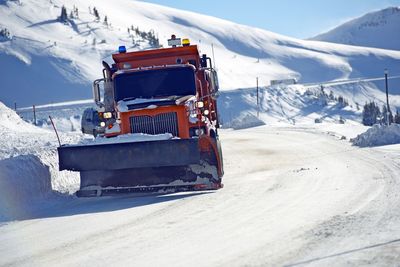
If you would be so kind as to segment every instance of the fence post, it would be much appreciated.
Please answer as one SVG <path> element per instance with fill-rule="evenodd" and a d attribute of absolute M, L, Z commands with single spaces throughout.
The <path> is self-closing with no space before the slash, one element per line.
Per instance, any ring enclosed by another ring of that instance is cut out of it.
<path fill-rule="evenodd" d="M 256 81 L 257 95 L 257 118 L 259 118 L 259 112 L 260 108 L 259 105 L 260 107 L 259 98 L 259 92 L 258 81 L 258 77 L 256 77 Z"/>

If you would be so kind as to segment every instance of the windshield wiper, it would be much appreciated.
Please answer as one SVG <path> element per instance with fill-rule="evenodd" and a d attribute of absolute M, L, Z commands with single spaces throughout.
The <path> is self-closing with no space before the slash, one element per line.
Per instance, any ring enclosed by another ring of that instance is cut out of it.
<path fill-rule="evenodd" d="M 181 95 L 157 95 L 152 97 L 155 99 L 164 99 L 173 100 L 177 98 L 181 97 Z"/>
<path fill-rule="evenodd" d="M 123 98 L 122 101 L 128 101 L 136 99 L 136 97 L 125 97 L 127 98 Z"/>

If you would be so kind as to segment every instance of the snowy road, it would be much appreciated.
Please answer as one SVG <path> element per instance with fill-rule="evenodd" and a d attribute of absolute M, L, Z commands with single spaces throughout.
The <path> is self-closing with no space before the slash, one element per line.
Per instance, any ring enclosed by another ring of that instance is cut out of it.
<path fill-rule="evenodd" d="M 226 173 L 224 179 L 225 188 L 215 192 L 138 197 L 126 196 L 107 198 L 55 200 L 31 219 L 6 223 L 0 226 L 0 265 L 37 266 L 67 265 L 192 266 L 241 266 L 245 265 L 298 266 L 389 265 L 394 266 L 400 262 L 400 172 L 399 149 L 361 149 L 353 147 L 347 142 L 310 129 L 259 127 L 240 131 L 223 131 L 221 137 L 223 144 Z"/>

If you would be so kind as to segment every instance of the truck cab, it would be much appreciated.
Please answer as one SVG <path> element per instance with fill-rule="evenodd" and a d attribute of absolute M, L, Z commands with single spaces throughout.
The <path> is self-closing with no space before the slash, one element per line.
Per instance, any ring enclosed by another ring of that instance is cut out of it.
<path fill-rule="evenodd" d="M 94 86 L 95 101 L 104 113 L 104 117 L 107 118 L 104 131 L 107 138 L 123 134 L 135 133 L 156 134 L 171 133 L 174 137 L 183 138 L 197 137 L 204 134 L 216 138 L 219 125 L 216 102 L 219 87 L 217 73 L 212 67 L 211 59 L 204 55 L 200 58 L 197 46 L 188 44 L 184 46 L 153 50 L 133 52 L 127 52 L 123 47 L 118 54 L 112 54 L 115 62 L 112 67 L 106 67 L 104 74 L 104 104 L 100 100 L 100 92 L 97 80 Z"/>

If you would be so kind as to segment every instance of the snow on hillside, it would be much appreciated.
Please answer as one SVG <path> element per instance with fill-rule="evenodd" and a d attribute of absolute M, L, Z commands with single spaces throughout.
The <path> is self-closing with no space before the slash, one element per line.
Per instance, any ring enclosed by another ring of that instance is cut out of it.
<path fill-rule="evenodd" d="M 320 34 L 312 38 L 314 40 L 352 45 L 395 50 L 400 50 L 400 39 L 398 36 L 400 32 L 400 7 L 390 7 L 385 9 L 369 13 L 360 17 L 351 20 L 325 33 Z"/>
<path fill-rule="evenodd" d="M 3 87 L 0 98 L 6 105 L 11 106 L 16 102 L 21 106 L 87 98 L 91 96 L 90 81 L 101 76 L 101 60 L 110 60 L 109 56 L 119 45 L 124 44 L 131 50 L 145 49 L 150 46 L 148 41 L 127 29 L 132 26 L 143 32 L 154 32 L 162 45 L 166 46 L 166 41 L 173 32 L 182 37 L 190 37 L 193 43 L 198 44 L 202 52 L 212 56 L 211 44 L 214 48 L 215 60 L 223 90 L 253 87 L 258 76 L 261 84 L 268 85 L 271 79 L 295 77 L 302 82 L 312 82 L 363 76 L 368 77 L 377 77 L 384 68 L 394 69 L 400 59 L 400 52 L 294 39 L 267 31 L 238 24 L 208 16 L 147 3 L 129 0 L 108 1 L 100 0 L 90 2 L 74 0 L 66 2 L 59 0 L 36 0 L 4 1 L 0 3 L 0 16 L 7 19 L 0 24 L 11 32 L 12 39 L 0 41 L 0 60 L 8 67 L 7 72 L 0 72 Z M 79 15 L 62 23 L 56 19 L 60 16 L 62 4 L 66 6 L 68 15 L 75 7 L 79 10 Z M 92 10 L 95 6 L 100 14 L 100 19 L 96 20 Z M 107 26 L 103 21 L 107 15 Z"/>

